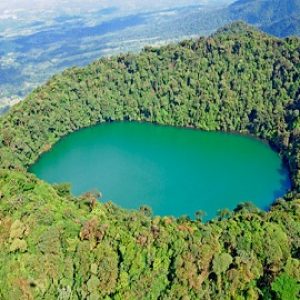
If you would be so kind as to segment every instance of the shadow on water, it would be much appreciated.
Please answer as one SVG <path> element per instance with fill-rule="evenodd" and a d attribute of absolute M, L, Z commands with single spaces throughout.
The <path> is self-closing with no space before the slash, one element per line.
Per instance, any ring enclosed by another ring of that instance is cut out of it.
<path fill-rule="evenodd" d="M 274 198 L 274 202 L 273 203 L 279 198 L 282 198 L 291 188 L 291 181 L 290 176 L 287 165 L 283 162 L 282 162 L 280 167 L 277 171 L 280 175 L 280 184 L 277 190 L 275 190 L 273 194 Z M 265 207 L 264 210 L 268 210 L 270 209 L 270 205 L 269 207 Z"/>

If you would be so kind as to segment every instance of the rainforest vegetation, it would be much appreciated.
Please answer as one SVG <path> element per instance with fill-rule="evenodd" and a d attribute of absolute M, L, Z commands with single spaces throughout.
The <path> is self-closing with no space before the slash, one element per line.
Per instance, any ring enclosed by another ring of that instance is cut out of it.
<path fill-rule="evenodd" d="M 157 48 L 147 47 L 139 54 L 126 54 L 98 60 L 86 67 L 69 69 L 55 76 L 46 84 L 29 95 L 27 99 L 14 107 L 0 120 L 0 298 L 5 299 L 177 299 L 298 299 L 300 289 L 300 40 L 296 38 L 277 39 L 262 33 L 242 23 L 235 23 L 220 30 L 212 36 Z M 235 131 L 268 140 L 280 154 L 290 170 L 292 189 L 283 199 L 278 199 L 267 213 L 248 203 L 239 204 L 234 211 L 221 210 L 216 218 L 206 223 L 202 222 L 202 211 L 195 212 L 195 219 L 153 216 L 149 207 L 142 207 L 137 211 L 127 211 L 111 203 L 101 203 L 98 192 L 90 192 L 78 197 L 71 195 L 69 184 L 51 185 L 26 172 L 29 166 L 63 136 L 81 128 L 104 122 L 112 122 L 119 120 L 131 120 L 197 128 L 205 130 Z"/>

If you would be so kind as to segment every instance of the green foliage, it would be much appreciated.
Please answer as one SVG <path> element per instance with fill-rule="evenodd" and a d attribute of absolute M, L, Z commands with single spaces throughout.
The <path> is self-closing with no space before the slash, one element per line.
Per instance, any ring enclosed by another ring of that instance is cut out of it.
<path fill-rule="evenodd" d="M 5 299 L 232 299 L 287 298 L 298 297 L 300 277 L 300 199 L 300 132 L 299 127 L 300 41 L 296 39 L 278 40 L 239 23 L 226 28 L 210 38 L 187 41 L 159 48 L 147 48 L 138 55 L 122 55 L 108 59 L 102 59 L 82 69 L 72 68 L 52 78 L 48 83 L 34 91 L 25 101 L 16 106 L 0 120 L 0 298 Z M 262 212 L 249 203 L 240 204 L 233 212 L 221 211 L 218 218 L 205 224 L 201 223 L 203 212 L 196 213 L 197 219 L 152 216 L 151 209 L 144 207 L 137 211 L 127 211 L 109 203 L 99 203 L 100 194 L 94 191 L 78 197 L 71 196 L 69 185 L 51 185 L 41 181 L 27 171 L 29 166 L 63 136 L 78 129 L 98 123 L 124 120 L 143 121 L 210 130 L 236 131 L 266 139 L 277 149 L 290 168 L 293 188 L 285 198 L 277 201 L 269 212 Z"/>
<path fill-rule="evenodd" d="M 213 261 L 213 270 L 216 274 L 220 274 L 228 270 L 229 267 L 232 262 L 232 258 L 230 254 L 226 253 L 222 253 L 222 254 L 216 256 Z"/>
<path fill-rule="evenodd" d="M 278 299 L 285 300 L 294 300 L 299 299 L 300 295 L 299 293 L 300 291 L 300 284 L 293 278 L 292 278 L 286 274 L 283 273 L 275 279 L 275 280 L 272 284 L 272 289 L 276 294 Z"/>

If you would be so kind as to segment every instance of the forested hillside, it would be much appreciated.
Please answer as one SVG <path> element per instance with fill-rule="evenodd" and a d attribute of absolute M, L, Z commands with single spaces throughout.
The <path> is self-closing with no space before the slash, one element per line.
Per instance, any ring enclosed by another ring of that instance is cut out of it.
<path fill-rule="evenodd" d="M 71 1 L 66 1 L 61 9 L 43 10 L 38 13 L 34 10 L 23 10 L 5 11 L 0 19 L 0 115 L 26 96 L 35 88 L 46 81 L 53 75 L 71 66 L 83 66 L 102 56 L 113 55 L 128 51 L 137 52 L 145 45 L 158 45 L 180 40 L 190 37 L 210 35 L 220 27 L 233 21 L 242 20 L 251 24 L 266 32 L 278 37 L 299 36 L 300 32 L 300 0 L 245 0 L 177 1 L 159 1 L 150 5 L 145 2 L 138 1 L 141 10 L 135 10 L 133 6 L 120 5 L 126 10 L 113 6 L 112 2 L 106 2 L 110 6 L 103 10 L 103 1 L 94 6 L 93 10 L 81 9 L 87 6 L 91 6 L 91 2 L 86 3 L 82 2 L 80 6 L 76 5 Z M 180 3 L 195 3 L 199 4 L 183 7 L 175 7 Z M 51 1 L 47 6 L 57 5 Z M 36 23 L 36 14 L 40 19 Z"/>
<path fill-rule="evenodd" d="M 270 24 L 266 25 L 263 26 L 262 29 L 267 32 L 271 33 L 276 36 L 281 36 L 283 37 L 292 35 L 299 36 L 300 36 L 300 13 L 298 13 L 293 16 L 281 19 Z"/>
<path fill-rule="evenodd" d="M 235 20 L 239 19 L 257 26 L 266 32 L 280 37 L 284 37 L 292 35 L 299 35 L 300 31 L 299 30 L 300 23 L 299 19 L 300 11 L 300 0 L 238 0 L 224 10 L 227 10 L 231 20 Z"/>
<path fill-rule="evenodd" d="M 289 17 L 294 15 L 298 12 L 300 8 L 300 4 L 299 0 L 238 0 L 230 5 L 230 9 L 231 13 L 238 15 L 249 22 L 253 23 L 262 24 L 269 22 L 275 22 L 283 17 Z"/>
<path fill-rule="evenodd" d="M 298 299 L 300 289 L 300 56 L 300 40 L 296 38 L 279 39 L 271 37 L 241 23 L 236 23 L 220 30 L 211 37 L 185 41 L 159 48 L 146 47 L 140 54 L 126 54 L 107 59 L 101 59 L 84 68 L 71 68 L 54 77 L 27 97 L 25 101 L 17 105 L 0 120 L 0 267 L 0 299 L 223 299 Z M 213 221 L 203 224 L 201 211 L 195 213 L 195 219 L 152 216 L 150 208 L 143 207 L 138 211 L 126 211 L 110 203 L 97 202 L 99 194 L 93 192 L 77 197 L 72 196 L 68 185 L 51 185 L 41 181 L 27 171 L 29 166 L 63 136 L 78 129 L 102 122 L 124 121 L 134 120 L 209 130 L 234 131 L 268 140 L 279 153 L 290 169 L 293 190 L 282 199 L 278 199 L 269 212 L 260 211 L 249 203 L 240 204 L 233 212 L 223 209 Z"/>

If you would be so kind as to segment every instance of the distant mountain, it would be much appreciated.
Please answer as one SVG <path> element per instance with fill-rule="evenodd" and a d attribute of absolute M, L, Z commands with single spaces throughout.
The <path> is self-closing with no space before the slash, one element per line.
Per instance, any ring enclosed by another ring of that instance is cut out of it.
<path fill-rule="evenodd" d="M 250 23 L 265 24 L 263 23 L 278 21 L 278 19 L 284 17 L 291 16 L 299 11 L 300 7 L 300 0 L 238 0 L 229 6 L 229 10 L 233 15 L 234 17 L 238 15 L 246 21 Z"/>
<path fill-rule="evenodd" d="M 287 36 L 294 35 L 300 36 L 300 16 L 298 15 L 299 16 L 294 16 L 285 18 L 273 23 L 269 25 L 263 26 L 261 27 L 264 31 L 272 34 L 276 36 L 283 37 Z"/>
<path fill-rule="evenodd" d="M 231 20 L 242 20 L 254 25 L 271 34 L 281 37 L 292 35 L 299 35 L 300 31 L 300 0 L 238 0 L 224 9 L 221 13 Z"/>
<path fill-rule="evenodd" d="M 197 30 L 200 35 L 209 35 L 221 27 L 232 22 L 239 21 L 243 21 L 255 26 L 267 33 L 280 37 L 285 37 L 293 35 L 300 35 L 300 0 L 238 0 L 224 7 L 217 9 L 195 11 L 191 12 L 186 16 L 179 16 L 176 23 L 172 19 L 172 28 L 175 29 L 179 27 L 188 29 L 191 34 Z"/>
<path fill-rule="evenodd" d="M 121 52 L 138 51 L 146 45 L 159 45 L 197 36 L 209 36 L 219 28 L 234 21 L 242 20 L 253 25 L 270 34 L 280 37 L 285 37 L 293 35 L 300 35 L 300 0 L 173 0 L 151 1 L 126 0 L 119 6 L 120 0 L 105 0 L 101 1 L 87 0 L 78 7 L 79 0 L 64 0 L 64 5 L 60 5 L 61 1 L 24 0 L 18 10 L 6 10 L 17 6 L 20 1 L 14 0 L 0 4 L 0 114 L 16 101 L 23 99 L 33 89 L 50 78 L 54 74 L 70 66 L 82 66 L 102 56 L 113 55 Z M 182 5 L 198 3 L 198 5 L 182 7 Z M 44 9 L 37 14 L 35 10 Z M 47 6 L 53 8 L 48 11 Z M 61 6 L 61 9 L 53 9 Z"/>

